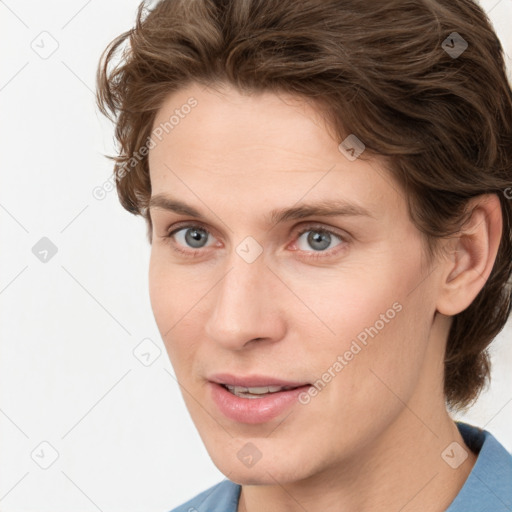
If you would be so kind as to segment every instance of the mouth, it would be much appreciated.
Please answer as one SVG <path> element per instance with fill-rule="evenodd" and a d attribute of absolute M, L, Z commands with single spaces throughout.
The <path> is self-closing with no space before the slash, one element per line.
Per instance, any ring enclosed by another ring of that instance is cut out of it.
<path fill-rule="evenodd" d="M 221 384 L 222 386 L 234 395 L 241 398 L 256 399 L 260 399 L 268 396 L 272 394 L 277 393 L 284 391 L 288 391 L 303 386 L 270 386 L 250 387 L 236 386 Z"/>
<path fill-rule="evenodd" d="M 238 423 L 255 424 L 267 422 L 280 415 L 299 401 L 300 395 L 308 390 L 312 384 L 301 382 L 290 382 L 263 376 L 243 377 L 236 377 L 224 374 L 209 377 L 210 397 L 221 413 L 228 418 Z"/>

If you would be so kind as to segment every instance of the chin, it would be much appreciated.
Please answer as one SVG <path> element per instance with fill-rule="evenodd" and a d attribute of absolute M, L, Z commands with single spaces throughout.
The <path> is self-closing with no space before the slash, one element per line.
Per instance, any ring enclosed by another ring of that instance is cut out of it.
<path fill-rule="evenodd" d="M 292 472 L 283 468 L 263 467 L 258 468 L 254 467 L 253 468 L 227 467 L 226 468 L 217 466 L 222 473 L 230 480 L 240 485 L 276 485 L 276 483 L 283 484 L 294 482 L 301 478 Z"/>
<path fill-rule="evenodd" d="M 288 459 L 284 453 L 283 454 L 274 452 L 271 458 L 265 459 L 265 455 L 251 465 L 249 461 L 243 463 L 243 452 L 239 459 L 238 455 L 241 448 L 237 447 L 235 451 L 231 452 L 227 451 L 212 453 L 209 454 L 215 466 L 230 480 L 241 485 L 274 485 L 278 482 L 284 484 L 304 479 L 308 477 L 307 467 L 298 460 Z"/>

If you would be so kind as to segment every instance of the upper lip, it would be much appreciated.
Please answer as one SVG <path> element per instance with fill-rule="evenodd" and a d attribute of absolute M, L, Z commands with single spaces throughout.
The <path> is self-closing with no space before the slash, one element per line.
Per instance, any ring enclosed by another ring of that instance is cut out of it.
<path fill-rule="evenodd" d="M 224 373 L 222 374 L 215 374 L 208 377 L 209 381 L 225 385 L 247 387 L 281 386 L 284 387 L 298 387 L 308 385 L 308 382 L 300 381 L 288 381 L 269 376 L 259 375 L 237 376 L 230 374 Z"/>

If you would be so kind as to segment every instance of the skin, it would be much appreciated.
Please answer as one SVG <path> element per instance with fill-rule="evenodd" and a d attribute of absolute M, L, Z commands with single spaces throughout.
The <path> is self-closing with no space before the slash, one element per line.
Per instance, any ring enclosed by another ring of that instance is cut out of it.
<path fill-rule="evenodd" d="M 151 306 L 189 411 L 208 452 L 220 472 L 243 486 L 237 511 L 354 511 L 393 510 L 404 512 L 445 510 L 462 487 L 477 458 L 465 444 L 445 407 L 442 387 L 444 350 L 451 318 L 470 304 L 490 275 L 502 230 L 501 210 L 496 195 L 481 196 L 472 202 L 473 214 L 463 233 L 443 242 L 443 252 L 431 262 L 427 261 L 424 239 L 409 217 L 403 192 L 379 158 L 347 160 L 313 104 L 289 95 L 269 93 L 246 95 L 227 85 L 210 90 L 194 83 L 170 95 L 157 114 L 154 127 L 165 121 L 193 95 L 199 104 L 148 153 L 153 196 L 164 193 L 197 208 L 204 216 L 201 220 L 155 207 L 150 209 L 153 226 L 149 278 Z M 397 301 L 403 308 L 306 406 L 298 403 L 271 422 L 253 425 L 240 424 L 223 416 L 209 397 L 207 376 L 224 371 L 238 375 L 265 374 L 288 380 L 314 382 L 323 375 L 365 327 L 372 326 Z M 342 199 L 367 209 L 372 216 L 309 217 L 273 225 L 264 220 L 270 210 L 305 204 L 322 199 Z M 165 236 L 185 220 L 212 232 L 193 258 L 172 249 L 195 250 L 185 239 L 186 228 L 170 239 Z M 236 247 L 249 235 L 264 249 L 261 255 L 250 264 L 237 254 Z M 456 470 L 449 466 L 440 455 L 455 440 L 469 455 Z M 236 454 L 249 441 L 261 451 L 261 459 L 250 468 L 241 463 Z M 308 243 L 308 234 L 315 234 L 319 226 L 336 232 L 326 250 Z M 313 224 L 309 231 L 299 236 L 298 230 Z"/>

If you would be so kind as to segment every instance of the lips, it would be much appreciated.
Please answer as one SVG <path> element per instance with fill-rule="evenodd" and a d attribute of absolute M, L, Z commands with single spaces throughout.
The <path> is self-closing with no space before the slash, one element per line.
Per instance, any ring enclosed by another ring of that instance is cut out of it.
<path fill-rule="evenodd" d="M 259 424 L 267 422 L 284 414 L 287 409 L 297 404 L 300 395 L 309 389 L 310 385 L 300 386 L 296 388 L 259 395 L 255 395 L 236 394 L 229 391 L 227 387 L 217 383 L 209 382 L 208 387 L 208 394 L 212 401 L 223 415 L 234 422 L 249 424 Z"/>
<path fill-rule="evenodd" d="M 243 377 L 225 373 L 223 374 L 217 374 L 211 375 L 208 379 L 209 381 L 226 386 L 234 386 L 246 388 L 271 387 L 285 387 L 291 389 L 311 384 L 305 381 L 287 381 L 277 378 L 269 376 L 257 375 Z"/>
<path fill-rule="evenodd" d="M 312 385 L 306 382 L 294 381 L 287 381 L 268 376 L 255 375 L 244 377 L 236 376 L 229 374 L 218 374 L 209 376 L 209 395 L 213 402 L 221 413 L 231 420 L 239 423 L 254 424 L 265 423 L 283 414 L 290 407 L 297 403 L 299 395 L 306 391 Z"/>

